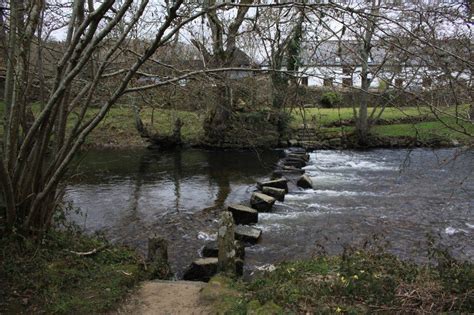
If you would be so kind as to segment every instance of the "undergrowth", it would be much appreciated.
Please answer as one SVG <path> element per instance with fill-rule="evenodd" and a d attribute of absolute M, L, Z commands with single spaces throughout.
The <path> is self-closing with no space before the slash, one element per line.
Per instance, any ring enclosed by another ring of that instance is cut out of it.
<path fill-rule="evenodd" d="M 38 313 L 71 314 L 91 314 L 102 313 L 115 307 L 133 286 L 141 280 L 148 278 L 150 271 L 144 271 L 142 258 L 129 248 L 112 245 L 103 240 L 78 234 L 78 233 L 51 231 L 40 241 L 33 241 L 16 236 L 0 238 L 0 313 L 13 314 L 23 313 L 27 314 Z"/>
<path fill-rule="evenodd" d="M 474 312 L 474 269 L 471 263 L 457 261 L 444 254 L 436 265 L 419 266 L 413 263 L 402 261 L 390 254 L 372 250 L 354 250 L 337 257 L 320 256 L 310 260 L 285 263 L 278 266 L 275 271 L 266 273 L 251 282 L 246 288 L 246 299 L 249 304 L 265 305 L 274 304 L 279 305 L 281 313 L 358 313 L 377 312 L 400 313 L 428 313 L 453 312 L 470 313 Z"/>
<path fill-rule="evenodd" d="M 368 313 L 407 314 L 458 313 L 474 313 L 474 265 L 469 262 L 458 261 L 450 256 L 446 250 L 438 249 L 430 251 L 431 264 L 421 265 L 402 260 L 378 247 L 362 249 L 346 249 L 342 255 L 337 256 L 319 255 L 311 259 L 281 263 L 272 270 L 264 272 L 250 280 L 250 282 L 235 281 L 227 287 L 240 293 L 227 303 L 227 314 L 333 314 L 337 313 L 352 314 Z"/>

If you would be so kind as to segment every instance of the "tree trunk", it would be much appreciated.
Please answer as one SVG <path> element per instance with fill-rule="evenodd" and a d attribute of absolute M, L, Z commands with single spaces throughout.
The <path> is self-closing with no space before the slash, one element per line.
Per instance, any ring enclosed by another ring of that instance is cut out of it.
<path fill-rule="evenodd" d="M 207 141 L 211 144 L 220 146 L 225 142 L 225 138 L 226 132 L 229 126 L 232 111 L 232 107 L 230 93 L 230 88 L 224 83 L 222 83 L 217 86 L 217 95 L 216 102 L 213 107 L 206 121 L 204 126 L 205 134 Z"/>

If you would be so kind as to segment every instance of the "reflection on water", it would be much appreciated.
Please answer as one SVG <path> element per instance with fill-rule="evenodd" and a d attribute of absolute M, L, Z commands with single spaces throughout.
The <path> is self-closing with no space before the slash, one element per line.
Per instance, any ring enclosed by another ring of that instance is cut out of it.
<path fill-rule="evenodd" d="M 182 265 L 188 263 L 196 256 L 201 243 L 197 242 L 199 231 L 212 234 L 216 227 L 217 212 L 224 207 L 225 203 L 238 202 L 246 198 L 249 191 L 256 181 L 267 178 L 279 158 L 281 151 L 256 152 L 190 150 L 160 153 L 143 150 L 130 151 L 89 151 L 81 162 L 78 175 L 72 177 L 66 191 L 66 199 L 82 210 L 80 215 L 71 215 L 74 221 L 89 232 L 101 231 L 112 240 L 126 243 L 144 250 L 148 234 L 156 232 L 171 240 L 170 255 L 176 269 L 181 269 Z"/>
<path fill-rule="evenodd" d="M 305 169 L 316 185 L 312 190 L 290 192 L 283 203 L 277 203 L 272 213 L 261 214 L 257 226 L 264 230 L 263 239 L 258 245 L 248 248 L 246 262 L 249 270 L 261 265 L 289 259 L 309 257 L 314 254 L 321 243 L 329 253 L 339 252 L 344 245 L 363 241 L 375 234 L 382 234 L 390 244 L 389 249 L 400 256 L 421 259 L 425 256 L 426 234 L 435 235 L 457 255 L 464 258 L 474 259 L 474 245 L 471 240 L 474 234 L 474 152 L 468 151 L 457 157 L 455 150 L 417 150 L 413 151 L 401 150 L 378 150 L 362 152 L 342 151 L 318 151 L 311 154 L 311 162 Z M 72 217 L 89 232 L 102 231 L 112 240 L 126 243 L 144 250 L 148 234 L 157 232 L 170 240 L 170 255 L 174 269 L 180 272 L 197 254 L 198 250 L 216 230 L 218 212 L 228 203 L 248 201 L 256 180 L 267 179 L 281 152 L 271 151 L 258 154 L 254 152 L 184 150 L 170 153 L 154 153 L 147 151 L 94 151 L 88 153 L 79 169 L 79 175 L 72 178 L 65 197 L 82 210 L 84 215 Z"/>

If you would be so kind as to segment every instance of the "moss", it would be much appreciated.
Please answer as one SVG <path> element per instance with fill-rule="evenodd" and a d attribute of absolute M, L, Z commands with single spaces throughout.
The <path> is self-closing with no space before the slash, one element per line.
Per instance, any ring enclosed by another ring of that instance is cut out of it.
<path fill-rule="evenodd" d="M 247 314 L 252 315 L 258 315 L 277 314 L 285 314 L 284 310 L 279 306 L 272 301 L 266 302 L 263 306 L 256 300 L 252 300 L 254 301 L 250 301 L 247 305 Z"/>
<path fill-rule="evenodd" d="M 128 293 L 131 288 L 141 280 L 148 278 L 148 273 L 142 268 L 141 259 L 135 252 L 127 248 L 108 244 L 101 240 L 65 232 L 51 232 L 39 242 L 9 238 L 0 240 L 0 247 L 3 258 L 0 262 L 0 276 L 5 290 L 0 293 L 6 302 L 4 312 L 36 313 L 40 312 L 66 314 L 73 313 L 77 314 L 96 313 L 104 312 L 115 307 L 120 300 Z M 87 252 L 93 249 L 99 249 L 95 254 L 83 256 L 78 255 L 73 252 Z"/>
<path fill-rule="evenodd" d="M 245 307 L 240 289 L 242 284 L 222 275 L 218 275 L 211 278 L 211 279 L 203 290 L 201 296 L 204 302 L 211 305 L 212 310 L 219 314 L 233 314 L 244 313 Z"/>

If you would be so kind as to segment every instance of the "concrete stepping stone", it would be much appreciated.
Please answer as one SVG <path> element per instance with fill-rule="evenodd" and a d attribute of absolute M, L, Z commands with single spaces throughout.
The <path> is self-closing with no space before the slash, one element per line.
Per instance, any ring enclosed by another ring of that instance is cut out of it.
<path fill-rule="evenodd" d="M 300 158 L 292 158 L 289 157 L 282 159 L 280 162 L 281 165 L 286 166 L 292 166 L 297 168 L 301 168 L 305 166 L 306 166 L 307 162 Z"/>
<path fill-rule="evenodd" d="M 262 232 L 261 230 L 253 227 L 242 225 L 237 225 L 235 229 L 235 239 L 236 239 L 243 242 L 253 244 L 257 243 L 261 236 Z"/>
<path fill-rule="evenodd" d="M 306 149 L 301 147 L 292 147 L 288 148 L 284 151 L 288 154 L 304 154 L 306 153 Z"/>
<path fill-rule="evenodd" d="M 271 187 L 283 189 L 286 191 L 284 192 L 288 192 L 288 184 L 286 179 L 280 178 L 282 179 L 277 179 L 268 181 L 260 182 L 257 183 L 257 188 L 260 190 L 264 189 L 262 188 L 265 187 Z"/>
<path fill-rule="evenodd" d="M 282 178 L 288 175 L 290 176 L 301 175 L 305 174 L 305 170 L 292 167 L 288 167 L 284 166 L 284 167 L 274 170 L 272 174 L 272 178 L 277 179 Z"/>
<path fill-rule="evenodd" d="M 307 162 L 309 161 L 310 157 L 308 153 L 289 153 L 287 156 L 287 158 L 294 158 L 301 159 Z"/>
<path fill-rule="evenodd" d="M 274 197 L 277 200 L 281 202 L 283 202 L 285 197 L 285 190 L 283 189 L 271 187 L 263 187 L 262 192 L 263 193 L 270 196 Z"/>
<path fill-rule="evenodd" d="M 208 282 L 212 276 L 213 276 L 217 273 L 218 259 L 217 257 L 209 257 L 205 258 L 200 258 L 192 262 L 190 266 L 186 270 L 183 276 L 183 280 L 201 281 Z"/>
<path fill-rule="evenodd" d="M 228 210 L 231 212 L 233 217 L 236 224 L 246 224 L 257 223 L 258 221 L 258 211 L 249 207 L 242 205 L 237 204 L 233 204 L 228 206 Z"/>
<path fill-rule="evenodd" d="M 265 194 L 256 192 L 252 194 L 250 202 L 251 206 L 258 211 L 267 212 L 271 210 L 276 200 L 275 198 Z"/>
<path fill-rule="evenodd" d="M 218 251 L 219 253 L 218 246 L 218 242 L 216 241 L 211 241 L 207 243 L 206 243 L 202 249 L 201 253 L 203 257 L 218 257 Z M 236 240 L 234 244 L 235 244 L 236 253 L 236 257 L 243 260 L 245 256 L 245 248 L 242 242 Z"/>
<path fill-rule="evenodd" d="M 313 188 L 313 183 L 310 177 L 306 175 L 304 175 L 300 177 L 297 182 L 297 186 L 302 187 L 300 188 L 308 189 Z"/>

